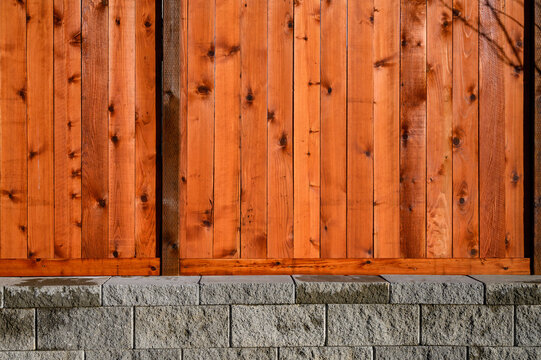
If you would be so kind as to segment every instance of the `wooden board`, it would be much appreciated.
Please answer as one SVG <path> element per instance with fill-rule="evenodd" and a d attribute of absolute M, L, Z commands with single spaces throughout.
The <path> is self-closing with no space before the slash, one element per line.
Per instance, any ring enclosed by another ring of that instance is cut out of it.
<path fill-rule="evenodd" d="M 62 259 L 64 260 L 30 259 L 10 260 L 0 259 L 0 276 L 19 276 L 23 277 L 28 276 L 36 277 L 49 276 L 155 276 L 160 274 L 160 259 L 156 258 L 142 258 L 138 259 Z"/>
<path fill-rule="evenodd" d="M 374 0 L 347 2 L 347 33 L 348 37 L 347 56 L 347 204 L 347 258 L 368 258 L 373 257 L 374 183 L 374 65 L 375 61 L 374 52 Z"/>
<path fill-rule="evenodd" d="M 240 109 L 241 100 L 240 95 L 241 88 L 240 25 L 239 19 L 241 3 L 235 0 L 217 0 L 216 5 L 216 56 L 215 77 L 216 81 L 215 106 L 215 149 L 214 188 L 214 235 L 213 258 L 238 258 L 240 254 Z"/>
<path fill-rule="evenodd" d="M 347 254 L 346 229 L 347 217 L 347 194 L 346 151 L 348 142 L 347 133 L 347 113 L 346 100 L 347 78 L 347 60 L 348 8 L 346 0 L 333 1 L 321 3 L 321 75 L 320 97 L 321 105 L 321 206 L 320 223 L 321 245 L 321 258 L 345 258 Z M 357 191 L 354 187 L 351 191 Z"/>
<path fill-rule="evenodd" d="M 35 257 L 54 258 L 54 174 L 53 170 L 54 154 L 53 141 L 54 137 L 53 122 L 54 111 L 53 98 L 53 47 L 53 5 L 52 1 L 29 0 L 27 4 L 27 113 L 27 125 L 28 203 L 28 257 Z"/>
<path fill-rule="evenodd" d="M 493 274 L 520 274 L 525 275 L 529 274 L 530 260 L 517 258 L 501 259 L 496 258 L 488 259 L 477 258 L 469 259 L 387 259 L 378 259 L 180 259 L 181 275 L 261 275 L 265 274 L 282 275 L 302 274 L 357 275 L 405 274 L 460 275 Z"/>
<path fill-rule="evenodd" d="M 535 7 L 534 12 L 534 29 L 535 46 L 534 50 L 535 60 L 534 64 L 535 78 L 535 97 L 534 101 L 535 121 L 534 127 L 535 135 L 534 143 L 535 147 L 533 170 L 535 174 L 534 179 L 533 199 L 530 199 L 533 210 L 534 231 L 533 246 L 533 274 L 541 274 L 541 7 Z M 531 3 L 529 10 L 532 8 Z"/>
<path fill-rule="evenodd" d="M 65 0 L 54 0 L 54 133 L 54 251 L 54 258 L 69 258 L 73 259 L 81 257 L 81 228 L 82 224 L 81 213 L 81 97 L 81 2 L 76 2 Z"/>
<path fill-rule="evenodd" d="M 25 4 L 15 0 L 0 1 L 0 13 L 3 17 L 0 23 L 0 258 L 27 258 L 27 191 L 26 106 L 28 97 L 26 79 L 26 11 Z"/>
<path fill-rule="evenodd" d="M 156 23 L 155 0 L 136 0 L 135 31 L 135 116 L 135 256 L 144 258 L 156 256 L 156 144 L 156 56 L 155 35 Z"/>
<path fill-rule="evenodd" d="M 499 20 L 504 0 L 491 0 L 481 2 L 479 9 L 480 30 L 483 34 L 479 40 L 479 154 L 479 189 L 480 257 L 499 257 L 505 255 L 505 239 L 506 233 L 505 210 L 505 97 L 503 89 L 504 79 L 504 65 L 501 59 L 502 54 L 500 49 L 505 39 Z M 471 248 L 472 253 L 477 248 Z"/>
<path fill-rule="evenodd" d="M 90 0 L 82 0 L 82 80 L 83 84 L 82 95 L 82 258 L 105 258 L 109 257 L 108 234 L 108 215 L 109 209 L 108 186 L 108 84 L 108 50 L 108 13 L 108 9 L 103 3 Z"/>
<path fill-rule="evenodd" d="M 261 69 L 267 69 L 267 2 L 254 0 L 243 0 L 240 17 L 241 29 L 241 156 L 241 258 L 265 258 L 267 251 L 267 166 L 266 162 L 267 156 L 267 73 Z"/>
<path fill-rule="evenodd" d="M 401 0 L 401 46 L 400 79 L 401 83 L 400 102 L 400 231 L 401 256 L 411 258 L 421 258 L 426 256 L 426 140 L 426 99 L 427 95 L 426 82 L 426 0 Z"/>
<path fill-rule="evenodd" d="M 215 36 L 215 4 L 213 0 L 197 0 L 189 2 L 188 11 L 188 28 L 187 32 L 188 60 L 187 134 L 187 173 L 186 196 L 186 236 L 185 241 L 181 242 L 181 255 L 186 254 L 192 257 L 212 257 L 213 245 L 213 222 L 214 200 L 213 196 L 214 138 L 214 96 L 215 88 L 214 84 Z"/>
<path fill-rule="evenodd" d="M 320 114 L 320 6 L 319 0 L 307 0 L 294 4 L 294 19 L 295 23 L 294 40 L 294 163 L 294 257 L 301 258 L 316 258 L 320 256 Z"/>
<path fill-rule="evenodd" d="M 452 0 L 427 2 L 427 128 L 426 132 L 427 174 L 427 180 L 426 253 L 428 258 L 452 258 L 453 245 L 452 240 L 452 207 L 453 171 L 452 144 L 451 140 L 453 120 L 453 29 Z"/>
<path fill-rule="evenodd" d="M 374 7 L 379 10 L 374 13 L 374 178 L 374 256 L 378 258 L 397 258 L 401 256 L 400 247 L 399 181 L 400 177 L 399 168 L 399 100 L 400 90 L 399 86 L 400 76 L 400 0 L 374 0 Z"/>
<path fill-rule="evenodd" d="M 293 256 L 294 245 L 293 240 L 293 37 L 294 33 L 293 4 L 294 0 L 268 2 L 268 116 L 268 196 L 267 201 L 268 207 L 267 222 L 268 220 L 267 251 L 267 257 L 289 258 Z"/>

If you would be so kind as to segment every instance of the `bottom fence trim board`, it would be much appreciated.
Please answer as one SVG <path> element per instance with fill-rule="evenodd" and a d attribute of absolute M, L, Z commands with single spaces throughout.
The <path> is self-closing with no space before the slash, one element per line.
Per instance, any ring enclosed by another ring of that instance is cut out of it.
<path fill-rule="evenodd" d="M 284 275 L 301 274 L 305 275 L 316 274 L 355 275 L 406 274 L 441 275 L 507 274 L 530 274 L 530 258 L 483 258 L 471 259 L 467 258 L 461 259 L 453 259 L 180 259 L 180 275 L 262 275 L 267 274 Z"/>

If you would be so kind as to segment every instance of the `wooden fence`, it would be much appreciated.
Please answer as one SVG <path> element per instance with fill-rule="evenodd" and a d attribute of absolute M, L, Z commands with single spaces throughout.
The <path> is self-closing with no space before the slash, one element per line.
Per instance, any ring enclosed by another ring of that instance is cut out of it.
<path fill-rule="evenodd" d="M 156 139 L 155 0 L 1 0 L 0 8 L 0 258 L 21 260 L 2 260 L 0 274 L 144 274 L 159 273 L 156 240 Z"/>
<path fill-rule="evenodd" d="M 235 0 L 180 0 L 166 2 L 164 25 L 164 140 L 164 232 L 163 261 L 165 273 L 203 274 L 234 273 L 357 273 L 407 272 L 428 273 L 529 273 L 529 259 L 525 258 L 524 219 L 523 96 L 524 3 L 520 0 L 374 0 L 352 1 L 289 0 L 277 1 Z"/>

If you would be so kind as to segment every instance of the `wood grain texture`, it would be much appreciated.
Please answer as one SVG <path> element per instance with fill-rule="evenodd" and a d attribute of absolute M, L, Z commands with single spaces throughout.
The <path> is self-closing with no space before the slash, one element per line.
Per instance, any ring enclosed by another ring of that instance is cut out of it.
<path fill-rule="evenodd" d="M 109 257 L 130 258 L 135 256 L 135 241 L 134 237 L 135 219 L 135 75 L 135 12 L 135 2 L 127 2 L 120 0 L 109 0 L 109 119 Z"/>
<path fill-rule="evenodd" d="M 27 97 L 27 141 L 28 177 L 28 257 L 54 258 L 54 136 L 53 121 L 54 117 L 53 90 L 53 6 L 52 1 L 29 0 L 27 4 Z"/>
<path fill-rule="evenodd" d="M 213 258 L 238 258 L 240 254 L 240 116 L 241 90 L 240 23 L 239 19 L 241 3 L 235 0 L 217 0 L 216 5 L 216 51 L 215 134 L 214 201 L 214 239 Z"/>
<path fill-rule="evenodd" d="M 294 19 L 295 23 L 294 40 L 294 141 L 294 256 L 298 258 L 316 258 L 320 256 L 320 137 L 320 35 L 321 27 L 320 0 L 307 0 L 300 2 L 296 2 L 294 8 Z"/>
<path fill-rule="evenodd" d="M 426 0 L 401 0 L 401 62 L 400 123 L 400 239 L 402 256 L 410 258 L 421 258 L 426 256 L 426 119 L 426 99 L 427 95 L 426 82 Z"/>
<path fill-rule="evenodd" d="M 28 259 L 12 260 L 0 259 L 0 276 L 15 276 L 20 277 L 31 276 L 35 277 L 54 276 L 155 276 L 160 274 L 160 259 L 156 258 L 141 258 L 139 259 L 56 259 Z"/>
<path fill-rule="evenodd" d="M 534 180 L 533 202 L 534 214 L 533 213 L 534 220 L 533 259 L 533 274 L 541 274 L 541 73 L 538 69 L 535 73 L 535 130 L 535 136 L 534 171 L 535 175 Z M 535 67 L 541 70 L 541 7 L 535 7 L 534 19 L 535 51 Z"/>
<path fill-rule="evenodd" d="M 156 56 L 155 31 L 156 27 L 155 0 L 136 0 L 135 29 L 135 157 L 135 257 L 156 257 L 156 129 Z"/>
<path fill-rule="evenodd" d="M 81 94 L 81 2 L 75 2 L 67 0 L 54 0 L 54 7 L 54 145 L 54 224 L 55 228 L 54 237 L 54 258 L 81 258 L 81 228 L 82 224 L 81 213 Z"/>
<path fill-rule="evenodd" d="M 179 257 L 181 248 L 180 244 L 185 242 L 186 228 L 186 218 L 185 214 L 186 206 L 186 152 L 187 70 L 187 0 L 172 0 L 164 3 L 163 16 L 163 47 L 168 50 L 163 53 L 163 111 L 162 142 L 167 145 L 162 147 L 162 197 L 161 274 L 166 275 L 179 275 Z"/>
<path fill-rule="evenodd" d="M 295 274 L 312 275 L 379 275 L 383 273 L 390 274 L 406 274 L 457 275 L 492 274 L 520 274 L 525 275 L 529 274 L 530 259 L 502 259 L 498 258 L 486 259 L 477 258 L 473 259 L 382 259 L 296 259 L 180 259 L 181 275 L 262 275 L 266 274 L 279 275 L 291 275 Z"/>
<path fill-rule="evenodd" d="M 347 66 L 348 2 L 344 0 L 321 2 L 321 84 L 320 88 L 321 124 L 321 206 L 320 223 L 321 245 L 321 258 L 345 258 L 347 254 L 346 229 L 347 219 L 347 175 L 346 171 L 347 133 L 347 109 L 346 105 L 347 73 Z"/>
<path fill-rule="evenodd" d="M 82 94 L 82 258 L 105 258 L 109 257 L 108 234 L 108 215 L 109 209 L 108 186 L 108 60 L 108 43 L 108 9 L 103 2 L 98 2 L 91 0 L 82 0 L 82 81 L 83 85 Z"/>
<path fill-rule="evenodd" d="M 374 0 L 374 8 L 378 11 L 374 11 L 374 256 L 380 258 L 397 258 L 401 256 L 400 245 L 399 181 L 400 177 L 399 168 L 399 135 L 400 125 L 399 121 L 400 69 L 400 0 Z"/>
<path fill-rule="evenodd" d="M 0 258 L 27 258 L 27 192 L 26 105 L 27 101 L 26 64 L 26 5 L 16 0 L 0 1 L 0 13 L 2 17 L 0 24 Z"/>
<path fill-rule="evenodd" d="M 480 3 L 479 25 L 481 33 L 479 51 L 479 181 L 480 249 L 480 257 L 499 257 L 505 255 L 505 238 L 506 232 L 505 211 L 505 99 L 503 86 L 504 82 L 504 65 L 500 48 L 505 40 L 500 23 L 500 13 L 505 0 L 485 0 Z"/>
<path fill-rule="evenodd" d="M 268 2 L 268 167 L 268 209 L 267 219 L 268 223 L 267 256 L 273 258 L 285 258 L 292 257 L 294 248 L 293 235 L 293 37 L 294 33 L 293 6 L 293 0 Z"/>
<path fill-rule="evenodd" d="M 241 244 L 241 258 L 265 258 L 267 251 L 267 146 L 267 73 L 263 69 L 267 69 L 267 2 L 254 0 L 244 0 L 242 4 L 241 17 L 241 74 L 242 79 L 241 102 Z"/>
<path fill-rule="evenodd" d="M 347 258 L 369 258 L 374 256 L 373 243 L 374 196 L 374 62 L 374 23 L 375 19 L 374 0 L 348 1 L 347 6 L 348 43 L 347 52 Z"/>
<path fill-rule="evenodd" d="M 505 118 L 505 230 L 505 257 L 524 257 L 524 162 L 523 158 L 524 144 L 524 125 L 520 119 L 524 119 L 524 8 L 524 2 L 515 0 L 507 0 L 504 11 L 501 17 L 504 29 L 505 41 L 503 46 L 508 62 L 504 64 Z"/>
<path fill-rule="evenodd" d="M 452 187 L 453 172 L 452 165 L 452 145 L 451 141 L 453 120 L 453 37 L 452 0 L 427 1 L 427 146 L 427 195 L 426 252 L 428 258 L 452 258 L 452 206 L 453 202 Z"/>
<path fill-rule="evenodd" d="M 214 119 L 214 108 L 215 88 L 214 84 L 215 36 L 215 2 L 211 0 L 196 0 L 190 2 L 188 8 L 188 58 L 187 139 L 187 174 L 186 197 L 186 236 L 185 241 L 181 243 L 181 254 L 185 253 L 192 257 L 212 257 L 213 245 L 213 222 L 214 200 L 213 195 Z"/>

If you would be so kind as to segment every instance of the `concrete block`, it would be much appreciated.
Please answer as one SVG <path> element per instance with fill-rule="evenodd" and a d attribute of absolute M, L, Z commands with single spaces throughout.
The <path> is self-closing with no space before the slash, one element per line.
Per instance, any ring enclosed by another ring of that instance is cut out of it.
<path fill-rule="evenodd" d="M 464 346 L 468 345 L 479 346 L 508 346 L 513 345 L 513 306 L 454 305 L 422 305 L 422 335 L 421 344 L 426 345 L 453 345 Z"/>
<path fill-rule="evenodd" d="M 19 278 L 19 280 L 5 287 L 5 307 L 16 308 L 64 307 L 95 307 L 101 305 L 101 286 L 109 277 L 59 277 L 57 278 Z"/>
<path fill-rule="evenodd" d="M 472 277 L 484 283 L 486 291 L 486 298 L 487 304 L 503 305 L 507 304 L 530 305 L 541 305 L 541 275 L 480 275 Z"/>
<path fill-rule="evenodd" d="M 181 306 L 177 307 L 135 307 L 135 348 L 159 348 L 224 347 L 229 346 L 229 307 L 225 306 Z"/>
<path fill-rule="evenodd" d="M 208 304 L 292 304 L 295 302 L 295 285 L 290 276 L 203 276 L 201 280 L 201 304 Z"/>
<path fill-rule="evenodd" d="M 122 307 L 102 307 L 98 308 L 75 308 L 53 309 L 37 309 L 37 338 L 38 349 L 51 350 L 94 349 L 104 349 L 111 348 L 124 349 L 133 347 L 133 309 Z"/>
<path fill-rule="evenodd" d="M 325 305 L 284 305 L 250 306 L 232 306 L 232 322 L 231 326 L 232 346 L 237 347 L 260 347 L 283 346 L 322 346 L 325 338 Z"/>
<path fill-rule="evenodd" d="M 372 303 L 389 303 L 389 283 L 378 276 L 335 276 L 331 275 L 327 276 L 323 275 L 295 275 L 294 278 L 296 285 L 296 299 L 297 303 L 317 303 L 322 304 L 339 303 L 349 304 Z"/>
<path fill-rule="evenodd" d="M 86 356 L 85 360 L 181 360 L 181 349 L 155 349 L 133 350 L 118 350 L 114 349 L 112 350 L 103 350 L 87 351 L 85 352 Z"/>
<path fill-rule="evenodd" d="M 84 351 L 10 351 L 8 352 L 0 352 L 0 360 L 84 360 Z"/>
<path fill-rule="evenodd" d="M 103 286 L 103 302 L 105 306 L 151 306 L 174 305 L 197 305 L 199 302 L 199 276 L 180 276 L 178 277 L 114 277 L 107 281 Z"/>
<path fill-rule="evenodd" d="M 33 309 L 0 309 L 0 350 L 33 350 L 35 347 L 35 314 Z"/>
<path fill-rule="evenodd" d="M 501 360 L 537 360 L 541 359 L 541 347 L 470 347 L 469 352 L 469 360 L 492 360 L 496 359 Z"/>
<path fill-rule="evenodd" d="M 372 348 L 368 347 L 359 347 L 357 348 L 351 347 L 286 347 L 284 348 L 280 348 L 280 354 L 279 359 L 282 360 L 372 360 Z"/>
<path fill-rule="evenodd" d="M 541 346 L 541 305 L 534 306 L 534 305 L 520 305 L 516 307 L 516 331 L 515 335 L 516 339 L 516 345 L 521 346 Z"/>
<path fill-rule="evenodd" d="M 402 304 L 483 304 L 484 298 L 483 289 L 483 284 L 466 276 L 442 276 L 420 275 L 383 275 L 382 277 L 391 283 L 391 303 Z"/>
<path fill-rule="evenodd" d="M 433 360 L 465 360 L 467 356 L 467 347 L 456 347 L 436 346 L 432 347 L 422 346 L 398 346 L 394 347 L 374 347 L 375 356 L 375 360 L 393 360 L 397 359 L 420 360 L 428 359 Z"/>
<path fill-rule="evenodd" d="M 183 353 L 183 360 L 214 360 L 212 359 L 221 360 L 277 360 L 277 350 L 273 348 L 212 348 L 210 349 L 186 349 Z"/>
<path fill-rule="evenodd" d="M 385 345 L 416 345 L 419 341 L 419 306 L 407 305 L 378 305 L 374 304 L 360 305 L 336 305 L 330 304 L 328 308 L 328 345 L 333 346 Z"/>

